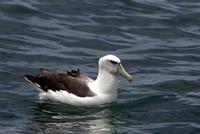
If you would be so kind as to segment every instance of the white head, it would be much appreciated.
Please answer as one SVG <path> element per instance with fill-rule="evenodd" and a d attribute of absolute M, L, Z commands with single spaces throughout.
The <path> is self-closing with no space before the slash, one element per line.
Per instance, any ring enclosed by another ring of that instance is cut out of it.
<path fill-rule="evenodd" d="M 119 74 L 118 73 L 122 75 L 126 78 L 131 82 L 133 80 L 132 76 L 127 73 L 123 67 L 121 63 L 121 60 L 117 57 L 113 55 L 107 55 L 99 59 L 99 69 L 102 70 L 106 71 L 113 75 Z"/>
<path fill-rule="evenodd" d="M 132 76 L 127 73 L 121 64 L 121 60 L 117 57 L 113 55 L 107 55 L 99 59 L 99 72 L 96 80 L 90 83 L 89 85 L 93 92 L 97 94 L 103 95 L 103 97 L 101 96 L 105 102 L 112 102 L 116 100 L 117 98 L 117 82 L 115 77 L 117 74 L 121 74 L 122 75 L 126 78 L 131 82 L 133 80 Z"/>

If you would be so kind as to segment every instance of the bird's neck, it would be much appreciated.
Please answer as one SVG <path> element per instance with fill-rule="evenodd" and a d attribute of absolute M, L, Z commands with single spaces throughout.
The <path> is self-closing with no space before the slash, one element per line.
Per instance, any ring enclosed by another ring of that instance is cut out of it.
<path fill-rule="evenodd" d="M 117 95 L 117 82 L 115 77 L 114 74 L 112 74 L 105 70 L 101 69 L 99 69 L 99 72 L 97 78 L 94 82 L 95 92 L 108 94 L 109 96 L 109 94 L 112 95 Z"/>

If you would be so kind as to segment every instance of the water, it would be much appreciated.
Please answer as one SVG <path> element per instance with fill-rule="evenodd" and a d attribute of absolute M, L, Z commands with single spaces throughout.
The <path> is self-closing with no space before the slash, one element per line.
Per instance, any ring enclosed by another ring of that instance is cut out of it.
<path fill-rule="evenodd" d="M 199 43 L 200 35 L 200 2 L 196 0 L 189 1 L 185 0 L 180 1 L 176 0 L 75 0 L 59 0 L 55 1 L 49 0 L 1 0 L 0 3 L 0 117 L 0 133 L 19 134 L 41 134 L 46 133 L 50 134 L 79 133 L 126 133 L 149 134 L 153 133 L 176 134 L 200 133 L 200 47 Z M 88 108 L 71 106 L 64 104 L 52 102 L 41 102 L 38 100 L 37 91 L 24 81 L 22 77 L 24 73 L 37 73 L 40 67 L 48 68 L 50 70 L 63 72 L 67 70 L 79 67 L 84 72 L 94 78 L 97 74 L 97 66 L 98 58 L 106 54 L 114 54 L 120 57 L 126 70 L 135 77 L 135 81 L 131 84 L 121 77 L 118 78 L 119 82 L 119 98 L 117 102 L 113 104 Z"/>

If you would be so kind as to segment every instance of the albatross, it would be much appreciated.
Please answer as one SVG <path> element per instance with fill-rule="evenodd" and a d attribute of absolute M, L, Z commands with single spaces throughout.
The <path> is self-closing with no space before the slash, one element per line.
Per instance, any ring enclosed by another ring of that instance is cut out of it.
<path fill-rule="evenodd" d="M 117 57 L 113 55 L 107 55 L 100 58 L 99 61 L 99 71 L 96 80 L 94 80 L 83 73 L 81 73 L 79 69 L 75 70 L 68 71 L 65 73 L 51 72 L 46 69 L 42 69 L 38 75 L 30 75 L 28 74 L 24 75 L 24 79 L 30 83 L 39 90 L 39 100 L 50 100 L 64 103 L 77 106 L 86 106 L 99 105 L 113 102 L 117 100 L 117 85 L 116 74 L 120 74 L 126 78 L 127 78 L 130 83 L 134 78 L 126 72 L 121 63 L 121 60 Z"/>

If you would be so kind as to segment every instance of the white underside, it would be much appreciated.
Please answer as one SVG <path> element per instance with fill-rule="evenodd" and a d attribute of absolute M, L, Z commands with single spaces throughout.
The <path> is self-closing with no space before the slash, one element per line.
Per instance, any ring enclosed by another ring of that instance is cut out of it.
<path fill-rule="evenodd" d="M 56 91 L 48 90 L 48 92 L 44 92 L 39 94 L 40 101 L 41 100 L 50 100 L 64 103 L 77 106 L 86 106 L 99 105 L 113 102 L 118 98 L 105 94 L 99 94 L 92 97 L 79 97 L 73 94 L 69 93 L 68 92 L 63 90 L 59 91 Z"/>

